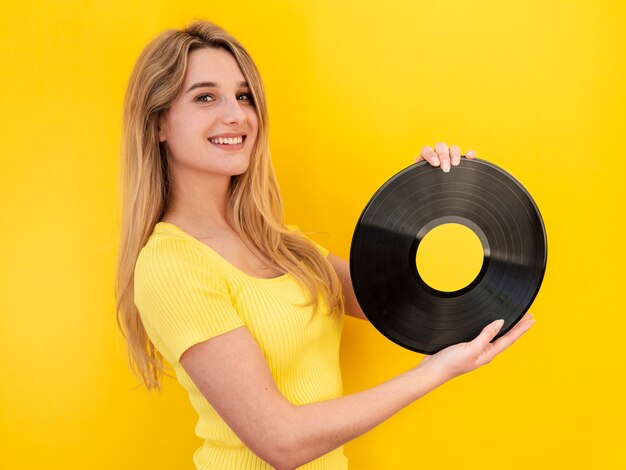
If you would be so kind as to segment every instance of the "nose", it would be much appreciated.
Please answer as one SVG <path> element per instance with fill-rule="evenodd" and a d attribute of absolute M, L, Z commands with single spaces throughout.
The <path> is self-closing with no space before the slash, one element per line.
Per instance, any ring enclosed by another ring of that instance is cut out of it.
<path fill-rule="evenodd" d="M 223 108 L 223 121 L 228 124 L 236 124 L 238 125 L 246 121 L 247 116 L 243 108 L 241 102 L 236 98 L 225 100 Z"/>

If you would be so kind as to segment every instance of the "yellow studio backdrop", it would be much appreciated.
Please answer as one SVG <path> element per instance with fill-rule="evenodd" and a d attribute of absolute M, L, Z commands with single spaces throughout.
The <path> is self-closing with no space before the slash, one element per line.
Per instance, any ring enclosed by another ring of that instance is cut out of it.
<path fill-rule="evenodd" d="M 0 15 L 2 155 L 0 159 L 2 302 L 0 333 L 0 467 L 7 469 L 188 469 L 199 441 L 193 434 L 195 419 L 185 394 L 174 380 L 166 379 L 161 395 L 137 388 L 114 317 L 113 284 L 119 222 L 116 194 L 122 96 L 132 67 L 142 47 L 161 30 L 204 17 L 226 27 L 250 50 L 263 75 L 269 99 L 273 156 L 286 205 L 287 222 L 321 233 L 315 239 L 346 258 L 355 222 L 372 194 L 388 178 L 411 163 L 422 146 L 441 141 L 476 150 L 478 156 L 499 165 L 520 180 L 536 200 L 546 223 L 549 244 L 548 267 L 542 288 L 531 310 L 538 322 L 524 338 L 486 367 L 451 381 L 345 447 L 353 469 L 554 469 L 626 469 L 625 247 L 624 141 L 626 98 L 626 4 L 622 1 L 381 1 L 291 0 L 219 2 L 169 1 L 4 1 Z M 366 322 L 347 319 L 341 357 L 347 394 L 373 386 L 416 365 L 422 357 L 388 341 Z"/>

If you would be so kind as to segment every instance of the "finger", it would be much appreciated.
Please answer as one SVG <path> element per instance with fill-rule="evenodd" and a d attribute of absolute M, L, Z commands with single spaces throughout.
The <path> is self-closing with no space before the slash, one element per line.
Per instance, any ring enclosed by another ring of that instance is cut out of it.
<path fill-rule="evenodd" d="M 466 158 L 471 159 L 475 158 L 476 156 L 476 152 L 473 150 L 468 150 L 465 155 Z"/>
<path fill-rule="evenodd" d="M 532 319 L 533 317 L 532 313 L 528 312 L 520 319 L 520 322 L 525 320 Z"/>
<path fill-rule="evenodd" d="M 429 146 L 424 146 L 426 147 L 423 147 L 420 153 L 420 159 L 426 160 L 429 163 L 433 166 L 438 166 L 440 165 L 440 161 L 436 153 L 433 148 Z"/>
<path fill-rule="evenodd" d="M 506 332 L 504 336 L 509 335 L 509 334 L 516 335 L 517 334 L 517 330 L 525 327 L 526 326 L 526 322 L 533 320 L 534 322 L 532 314 L 528 313 L 527 313 L 507 332 Z"/>
<path fill-rule="evenodd" d="M 506 349 L 514 343 L 526 332 L 530 329 L 535 322 L 535 319 L 526 319 L 528 320 L 521 321 L 511 330 L 494 342 L 491 349 L 489 352 L 490 357 L 492 358 Z"/>
<path fill-rule="evenodd" d="M 442 142 L 438 142 L 435 146 L 435 151 L 441 163 L 441 167 L 444 172 L 450 172 L 450 155 L 448 147 L 446 143 Z"/>
<path fill-rule="evenodd" d="M 521 324 L 530 320 L 533 320 L 533 316 L 531 313 L 527 312 L 515 325 L 511 330 L 512 331 L 518 328 L 520 328 Z"/>
<path fill-rule="evenodd" d="M 504 320 L 500 319 L 491 323 L 484 327 L 480 334 L 473 340 L 470 343 L 482 349 L 494 338 L 501 329 L 504 324 Z"/>
<path fill-rule="evenodd" d="M 461 152 L 459 146 L 455 145 L 451 145 L 453 146 L 450 146 L 450 152 L 451 162 L 452 166 L 456 166 L 460 164 L 461 156 Z"/>

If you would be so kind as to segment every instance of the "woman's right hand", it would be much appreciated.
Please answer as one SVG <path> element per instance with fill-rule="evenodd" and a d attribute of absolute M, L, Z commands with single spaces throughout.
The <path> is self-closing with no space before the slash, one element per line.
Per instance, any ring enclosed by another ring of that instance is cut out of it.
<path fill-rule="evenodd" d="M 461 343 L 450 346 L 430 356 L 425 356 L 418 366 L 418 368 L 432 369 L 448 380 L 473 370 L 485 364 L 489 363 L 492 359 L 511 345 L 536 322 L 528 312 L 511 330 L 494 342 L 490 342 L 498 333 L 503 325 L 502 320 L 497 320 L 486 326 L 476 338 L 469 342 Z"/>

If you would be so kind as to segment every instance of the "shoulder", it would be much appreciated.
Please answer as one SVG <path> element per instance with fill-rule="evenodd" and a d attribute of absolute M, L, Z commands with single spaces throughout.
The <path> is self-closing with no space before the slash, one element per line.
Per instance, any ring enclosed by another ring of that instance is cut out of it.
<path fill-rule="evenodd" d="M 151 236 L 146 244 L 141 250 L 136 261 L 134 274 L 135 290 L 140 290 L 144 287 L 152 286 L 152 288 L 159 287 L 166 285 L 173 287 L 180 285 L 202 285 L 225 288 L 226 283 L 223 275 L 197 247 L 184 238 L 174 236 L 160 237 Z"/>
<path fill-rule="evenodd" d="M 289 225 L 285 224 L 284 227 L 291 232 L 297 233 L 298 235 L 312 243 L 316 248 L 322 255 L 325 259 L 330 253 L 328 249 L 323 245 L 318 242 L 311 237 L 311 232 L 303 232 L 299 226 L 293 225 Z"/>
<path fill-rule="evenodd" d="M 166 268 L 172 264 L 189 263 L 197 265 L 201 265 L 205 264 L 196 249 L 185 239 L 174 237 L 157 237 L 151 236 L 146 244 L 141 250 L 138 256 L 135 268 L 136 270 L 149 269 L 160 267 Z"/>
<path fill-rule="evenodd" d="M 243 322 L 234 307 L 228 282 L 210 260 L 189 241 L 175 237 L 151 238 L 142 249 L 135 265 L 134 282 L 134 301 L 141 319 L 154 344 L 170 363 L 177 362 L 185 350 L 196 344 L 242 326 Z"/>

